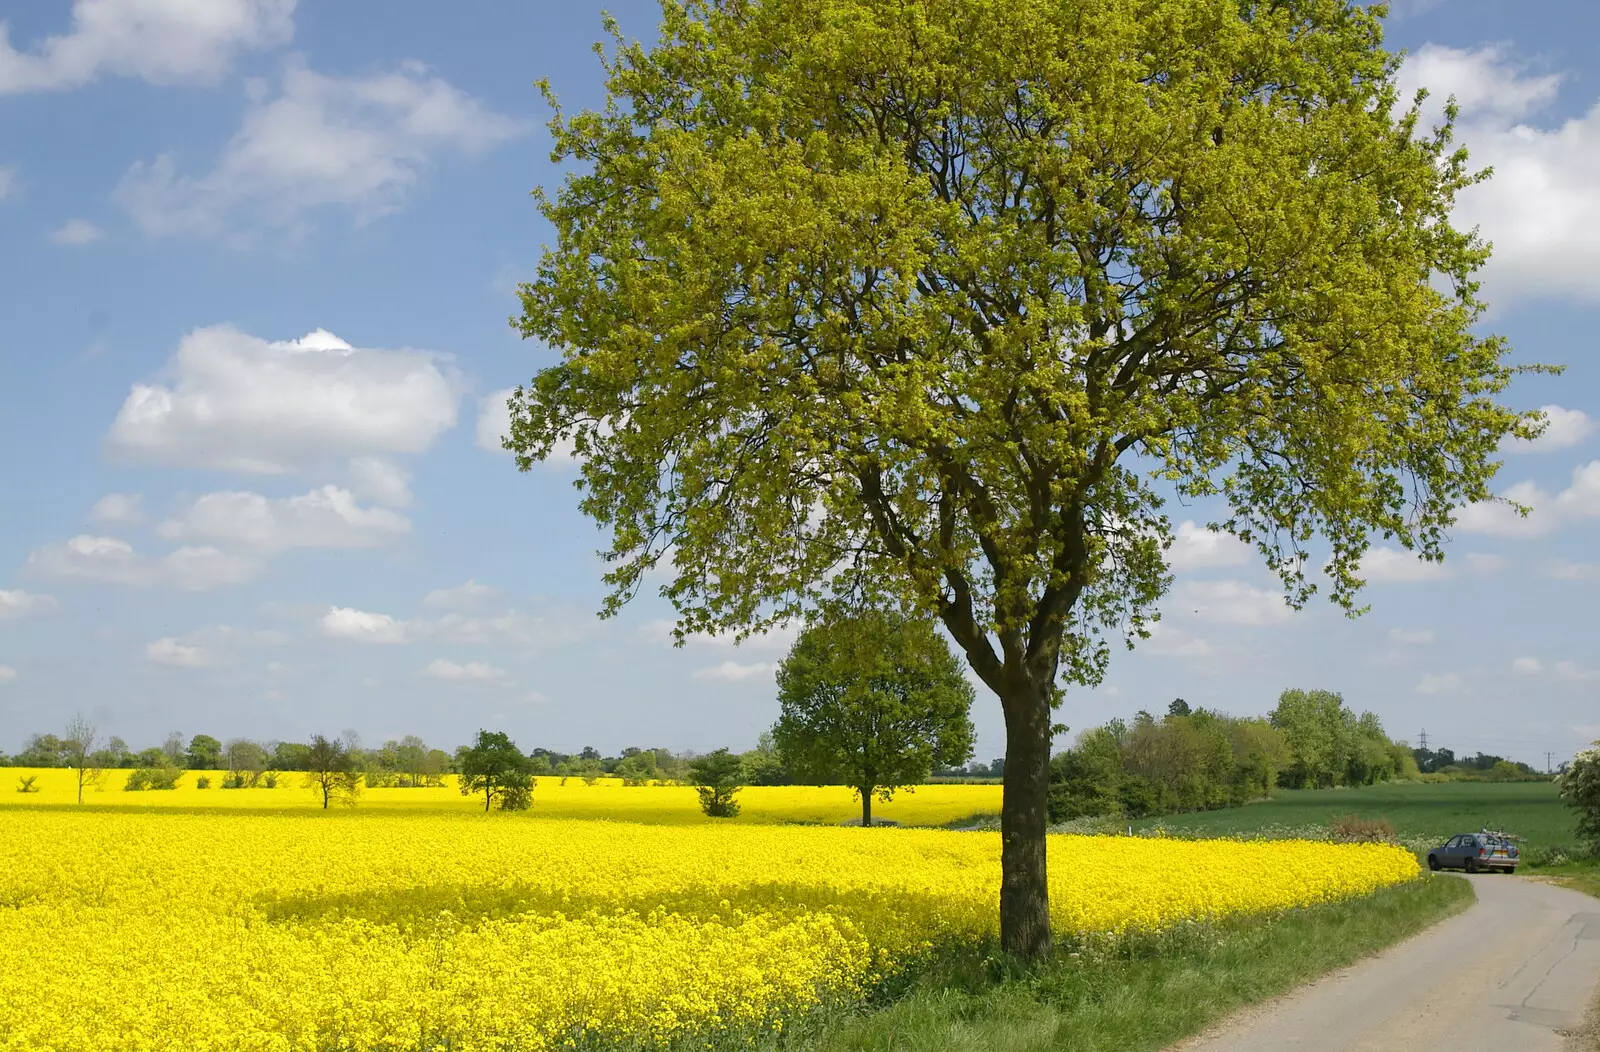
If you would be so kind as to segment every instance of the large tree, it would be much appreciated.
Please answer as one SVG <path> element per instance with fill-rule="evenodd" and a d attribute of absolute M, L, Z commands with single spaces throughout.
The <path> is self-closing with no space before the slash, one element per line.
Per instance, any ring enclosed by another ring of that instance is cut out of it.
<path fill-rule="evenodd" d="M 821 621 L 806 627 L 777 671 L 780 717 L 772 733 L 785 768 L 799 780 L 845 783 L 856 789 L 861 801 L 863 826 L 871 826 L 873 796 L 888 801 L 897 789 L 923 781 L 935 767 L 955 767 L 972 756 L 974 732 L 969 713 L 974 693 L 957 660 L 929 620 L 882 612 L 865 612 Z"/>
<path fill-rule="evenodd" d="M 696 787 L 703 813 L 710 817 L 725 818 L 737 817 L 742 806 L 734 799 L 743 786 L 744 774 L 741 759 L 725 747 L 693 759 L 689 765 L 689 776 Z"/>
<path fill-rule="evenodd" d="M 224 744 L 211 735 L 198 734 L 192 737 L 189 744 L 183 753 L 183 763 L 191 770 L 213 770 L 218 768 L 222 758 Z"/>
<path fill-rule="evenodd" d="M 304 785 L 317 792 L 325 811 L 335 798 L 352 807 L 357 802 L 362 788 L 361 776 L 357 769 L 358 757 L 344 740 L 327 738 L 321 735 L 314 735 L 303 756 Z"/>
<path fill-rule="evenodd" d="M 459 758 L 461 792 L 465 795 L 480 794 L 484 797 L 486 813 L 498 799 L 503 810 L 526 810 L 531 804 L 534 783 L 528 760 L 505 733 L 480 730 L 473 745 L 464 749 Z"/>
<path fill-rule="evenodd" d="M 605 61 L 606 106 L 552 120 L 553 158 L 574 168 L 558 191 L 536 195 L 556 238 L 522 292 L 521 331 L 562 355 L 510 398 L 512 449 L 523 471 L 560 448 L 582 460 L 582 509 L 610 532 L 610 613 L 663 567 L 679 633 L 752 631 L 799 616 L 840 592 L 936 614 L 1002 705 L 1007 733 L 999 927 L 1006 950 L 1037 956 L 1051 946 L 1044 843 L 1052 712 L 1067 685 L 1099 681 L 1113 643 L 1141 639 L 1169 582 L 1167 497 L 1213 500 L 1220 528 L 1258 546 L 1294 604 L 1305 602 L 1324 567 L 1333 599 L 1353 611 L 1361 559 L 1373 534 L 1437 560 L 1456 506 L 1489 498 L 1498 442 L 1538 428 L 1497 401 L 1514 374 L 1501 339 L 1472 332 L 1483 308 L 1473 277 L 1489 250 L 1449 221 L 1455 194 L 1477 178 L 1450 143 L 1453 115 L 1429 132 L 1393 87 L 1400 59 L 1382 48 L 1382 10 L 1329 0 L 1023 0 L 998 11 L 989 0 L 665 0 L 657 44 L 617 42 Z"/>

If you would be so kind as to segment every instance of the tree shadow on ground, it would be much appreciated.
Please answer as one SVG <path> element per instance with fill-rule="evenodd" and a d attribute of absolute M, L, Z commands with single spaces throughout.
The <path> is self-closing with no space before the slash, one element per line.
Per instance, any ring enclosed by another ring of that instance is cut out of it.
<path fill-rule="evenodd" d="M 926 918 L 950 912 L 949 897 L 906 889 L 851 889 L 847 892 L 824 884 L 790 880 L 716 889 L 689 887 L 638 889 L 524 884 L 510 885 L 437 884 L 333 894 L 264 894 L 254 901 L 269 922 L 288 924 L 314 924 L 342 918 L 358 918 L 370 923 L 420 930 L 428 929 L 447 910 L 461 927 L 473 927 L 486 921 L 526 916 L 613 914 L 619 911 L 645 916 L 661 911 L 697 921 L 719 920 L 736 924 L 741 914 L 769 917 L 825 912 L 856 922 L 881 923 L 885 915 Z"/>

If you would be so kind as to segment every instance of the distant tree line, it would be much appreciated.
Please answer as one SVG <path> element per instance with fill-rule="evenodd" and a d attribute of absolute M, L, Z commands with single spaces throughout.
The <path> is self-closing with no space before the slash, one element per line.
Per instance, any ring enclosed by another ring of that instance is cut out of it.
<path fill-rule="evenodd" d="M 1522 781 L 1546 780 L 1547 776 L 1524 762 L 1509 760 L 1501 756 L 1480 751 L 1472 756 L 1457 757 L 1452 750 L 1445 748 L 1434 750 L 1418 748 L 1412 752 L 1421 774 L 1456 780 Z"/>
<path fill-rule="evenodd" d="M 127 768 L 126 790 L 173 789 L 185 771 L 196 772 L 195 787 L 211 788 L 214 770 L 222 788 L 276 787 L 283 772 L 302 772 L 305 786 L 316 790 L 325 809 L 335 801 L 354 803 L 364 788 L 439 786 L 447 773 L 458 775 L 461 792 L 482 797 L 485 810 L 521 810 L 530 807 L 538 776 L 578 777 L 590 783 L 609 775 L 632 787 L 663 782 L 695 785 L 705 814 L 730 819 L 740 812 L 736 798 L 742 787 L 796 783 L 849 786 L 858 794 L 862 825 L 873 825 L 872 804 L 926 780 L 934 770 L 960 770 L 972 756 L 974 733 L 968 712 L 974 695 L 960 663 L 931 620 L 884 610 L 857 609 L 808 624 L 777 672 L 780 718 L 752 750 L 740 754 L 724 748 L 702 756 L 659 748 L 629 747 L 609 758 L 590 746 L 573 755 L 540 747 L 524 752 L 503 732 L 480 729 L 474 741 L 447 754 L 412 735 L 364 749 L 352 730 L 334 739 L 316 735 L 309 743 L 269 742 L 172 734 L 161 744 L 136 753 L 114 736 L 102 748 L 92 726 L 79 717 L 63 736 L 35 734 L 18 755 L 0 761 L 26 767 L 71 767 L 78 771 L 79 796 L 108 769 Z M 999 773 L 998 760 L 983 773 Z"/>
<path fill-rule="evenodd" d="M 1160 718 L 1141 710 L 1130 723 L 1119 719 L 1081 733 L 1072 747 L 1052 758 L 1051 820 L 1109 816 L 1132 818 L 1234 806 L 1269 795 L 1274 788 L 1322 788 L 1357 785 L 1417 777 L 1419 768 L 1408 746 L 1389 739 L 1374 713 L 1354 713 L 1338 694 L 1327 691 L 1286 690 L 1271 713 L 1261 717 L 1238 717 L 1191 706 L 1182 698 L 1174 700 Z"/>
<path fill-rule="evenodd" d="M 187 738 L 174 732 L 159 745 L 133 751 L 121 737 L 111 736 L 82 757 L 86 769 L 140 772 L 138 788 L 160 787 L 164 772 L 197 772 L 207 787 L 242 788 L 267 786 L 280 773 L 306 773 L 319 765 L 312 757 L 314 742 L 256 741 L 243 738 L 222 739 L 203 733 Z M 618 777 L 629 785 L 690 782 L 697 753 L 631 746 L 610 757 L 588 745 L 574 754 L 538 747 L 525 754 L 528 775 L 579 778 L 591 783 L 603 777 Z M 364 749 L 354 732 L 348 731 L 333 739 L 341 745 L 351 770 L 369 788 L 437 787 L 446 775 L 459 774 L 473 745 L 463 745 L 447 752 L 411 735 Z M 34 734 L 13 756 L 0 751 L 0 767 L 76 768 L 79 749 L 71 732 Z M 779 757 L 770 732 L 766 732 L 752 750 L 732 754 L 740 763 L 739 782 L 744 785 L 792 785 L 795 781 Z"/>

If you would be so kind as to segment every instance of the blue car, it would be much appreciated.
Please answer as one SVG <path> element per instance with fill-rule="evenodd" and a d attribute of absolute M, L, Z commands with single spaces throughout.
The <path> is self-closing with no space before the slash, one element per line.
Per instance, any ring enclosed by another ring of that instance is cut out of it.
<path fill-rule="evenodd" d="M 1429 869 L 1435 871 L 1448 868 L 1458 868 L 1470 873 L 1493 871 L 1514 872 L 1519 860 L 1519 851 L 1513 840 L 1504 834 L 1483 831 L 1479 833 L 1457 835 L 1441 846 L 1430 851 L 1427 857 Z"/>

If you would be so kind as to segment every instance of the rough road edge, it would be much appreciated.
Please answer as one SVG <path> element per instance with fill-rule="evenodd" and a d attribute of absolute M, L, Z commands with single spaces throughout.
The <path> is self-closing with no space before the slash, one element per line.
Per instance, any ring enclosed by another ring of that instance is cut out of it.
<path fill-rule="evenodd" d="M 1585 1022 L 1579 1029 L 1567 1032 L 1565 1046 L 1568 1052 L 1600 1052 L 1600 1000 L 1597 1000 L 1590 1010 Z"/>
<path fill-rule="evenodd" d="M 1567 1052 L 1600 1052 L 1600 989 L 1593 994 L 1593 1001 L 1584 1022 L 1578 1029 L 1566 1032 L 1564 1046 Z M 1580 883 L 1558 877 L 1533 876 L 1532 879 L 1584 893 L 1591 894 Z"/>

